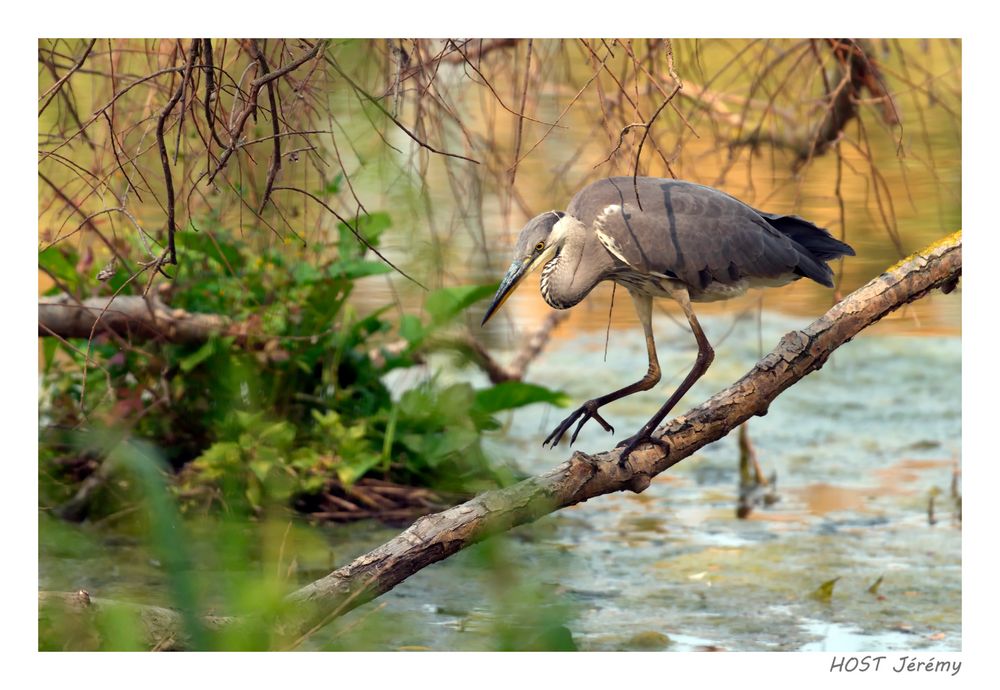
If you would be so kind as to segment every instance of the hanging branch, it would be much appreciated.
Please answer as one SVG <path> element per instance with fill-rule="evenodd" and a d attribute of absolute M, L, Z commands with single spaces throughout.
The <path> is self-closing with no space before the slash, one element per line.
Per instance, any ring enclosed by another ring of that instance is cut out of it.
<path fill-rule="evenodd" d="M 264 191 L 258 212 L 262 214 L 271 195 L 276 177 L 281 165 L 281 142 L 278 118 L 278 111 L 275 80 L 266 81 L 271 117 L 273 140 L 273 150 L 272 159 L 269 167 Z M 256 60 L 260 68 L 262 77 L 270 74 L 270 70 L 263 53 L 258 47 L 255 40 L 251 40 L 249 44 L 251 57 Z"/>
<path fill-rule="evenodd" d="M 244 127 L 247 121 L 257 108 L 257 100 L 259 92 L 262 87 L 291 72 L 318 55 L 326 42 L 320 39 L 306 54 L 277 70 L 261 74 L 252 81 L 246 101 L 246 106 L 237 117 L 233 126 L 230 131 L 230 143 L 224 150 L 214 170 L 207 178 L 207 183 L 211 184 L 220 171 L 225 168 L 230 158 L 239 146 Z M 251 55 L 256 48 L 255 41 L 251 39 L 250 44 Z"/>
<path fill-rule="evenodd" d="M 671 40 L 666 39 L 666 53 L 668 72 L 674 82 L 674 88 L 652 115 L 647 123 L 642 124 L 643 134 L 638 145 L 633 173 L 633 185 L 636 198 L 640 211 L 642 210 L 637 185 L 637 177 L 642 149 L 652 126 L 662 110 L 666 107 L 683 88 L 683 84 L 674 67 L 674 58 Z M 621 141 L 620 137 L 619 146 Z"/>
<path fill-rule="evenodd" d="M 167 199 L 167 258 L 165 262 L 173 265 L 177 265 L 175 241 L 175 197 L 172 176 L 164 136 L 165 122 L 170 113 L 183 94 L 192 75 L 192 69 L 200 51 L 201 42 L 198 38 L 191 41 L 188 58 L 179 86 L 162 111 L 157 121 L 156 136 L 164 177 Z"/>
<path fill-rule="evenodd" d="M 213 140 L 224 149 L 225 145 L 220 139 L 215 127 L 215 114 L 214 107 L 217 102 L 213 49 L 211 39 L 205 38 L 201 41 L 205 75 L 205 94 L 203 99 L 204 113 L 209 131 Z M 206 144 L 206 148 L 210 148 L 210 144 Z"/>

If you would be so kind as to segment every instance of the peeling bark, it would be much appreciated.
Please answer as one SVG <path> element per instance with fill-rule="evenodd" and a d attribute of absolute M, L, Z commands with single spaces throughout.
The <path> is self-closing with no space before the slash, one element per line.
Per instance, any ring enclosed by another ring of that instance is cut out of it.
<path fill-rule="evenodd" d="M 669 445 L 669 453 L 651 444 L 634 451 L 624 468 L 619 466 L 617 449 L 591 456 L 575 451 L 570 459 L 546 473 L 504 489 L 490 491 L 443 512 L 423 517 L 392 540 L 288 596 L 290 611 L 280 625 L 291 635 L 307 635 L 335 618 L 388 591 L 418 571 L 492 535 L 535 520 L 554 511 L 609 493 L 628 490 L 638 493 L 646 489 L 652 478 L 732 431 L 749 418 L 766 414 L 772 401 L 785 389 L 823 366 L 833 351 L 891 312 L 939 287 L 950 292 L 962 271 L 962 239 L 959 231 L 908 257 L 845 298 L 806 328 L 786 333 L 777 346 L 740 379 L 705 402 L 668 423 L 658 436 Z"/>

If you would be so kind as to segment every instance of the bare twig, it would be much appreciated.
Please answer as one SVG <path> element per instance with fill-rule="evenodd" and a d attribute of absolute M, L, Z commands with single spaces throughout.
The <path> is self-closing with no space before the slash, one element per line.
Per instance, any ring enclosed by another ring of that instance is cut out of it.
<path fill-rule="evenodd" d="M 326 61 L 355 91 L 360 96 L 371 103 L 386 117 L 392 122 L 419 146 L 435 154 L 464 160 L 478 165 L 479 161 L 462 155 L 440 150 L 432 146 L 421 139 L 412 131 L 404 125 L 394 116 L 375 98 L 362 88 L 342 70 L 335 60 L 328 56 L 323 56 Z"/>
<path fill-rule="evenodd" d="M 97 39 L 92 39 L 81 56 L 67 72 L 39 97 L 39 100 L 48 97 L 39 109 L 38 116 L 41 116 L 69 78 L 81 68 L 95 45 Z"/>
<path fill-rule="evenodd" d="M 633 172 L 633 181 L 634 191 L 639 208 L 641 212 L 641 201 L 639 197 L 637 186 L 637 181 L 640 158 L 643 146 L 648 136 L 652 126 L 661 111 L 673 100 L 677 93 L 683 89 L 683 84 L 676 72 L 674 66 L 672 43 L 667 38 L 666 43 L 666 53 L 668 72 L 673 80 L 675 85 L 673 89 L 667 97 L 643 126 L 643 135 L 638 144 Z"/>
<path fill-rule="evenodd" d="M 249 92 L 246 105 L 235 119 L 230 129 L 230 143 L 224 150 L 213 172 L 208 176 L 207 183 L 211 184 L 219 172 L 223 170 L 234 152 L 238 148 L 244 127 L 250 116 L 256 112 L 258 95 L 261 87 L 293 71 L 303 64 L 316 57 L 324 46 L 326 41 L 318 41 L 306 54 L 277 70 L 263 74 L 251 81 Z M 256 47 L 252 38 L 249 44 Z M 250 64 L 260 64 L 256 62 Z"/>
<path fill-rule="evenodd" d="M 226 148 L 215 129 L 215 112 L 214 107 L 218 105 L 215 78 L 215 72 L 213 50 L 211 39 L 205 38 L 202 42 L 202 53 L 205 66 L 205 93 L 203 101 L 205 118 L 212 138 L 220 148 Z"/>

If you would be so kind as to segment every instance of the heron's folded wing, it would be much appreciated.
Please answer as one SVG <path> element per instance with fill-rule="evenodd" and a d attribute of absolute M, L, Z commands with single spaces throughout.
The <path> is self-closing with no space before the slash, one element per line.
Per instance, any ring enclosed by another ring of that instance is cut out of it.
<path fill-rule="evenodd" d="M 631 178 L 610 178 L 590 186 L 575 197 L 567 211 L 585 223 L 589 220 L 600 242 L 612 256 L 637 271 L 675 277 L 692 286 L 704 286 L 711 282 L 733 283 L 743 278 L 776 279 L 794 272 L 801 258 L 792 241 L 773 228 L 751 208 L 718 190 L 680 181 L 639 178 L 637 184 L 641 206 L 637 203 Z"/>

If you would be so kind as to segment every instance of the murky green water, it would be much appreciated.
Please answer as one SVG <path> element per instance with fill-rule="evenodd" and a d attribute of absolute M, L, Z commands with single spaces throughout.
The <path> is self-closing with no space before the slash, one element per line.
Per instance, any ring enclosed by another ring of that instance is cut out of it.
<path fill-rule="evenodd" d="M 863 336 L 839 350 L 824 368 L 782 394 L 765 417 L 751 421 L 751 434 L 766 472 L 777 471 L 781 501 L 743 521 L 735 519 L 738 473 L 735 434 L 707 448 L 656 479 L 645 493 L 604 496 L 517 530 L 499 544 L 480 546 L 424 570 L 382 598 L 351 613 L 310 640 L 306 647 L 488 649 L 504 646 L 504 635 L 530 635 L 539 624 L 568 630 L 579 649 L 875 650 L 961 648 L 961 536 L 949 494 L 954 462 L 960 451 L 960 341 L 958 337 Z M 110 528 L 74 527 L 45 522 L 41 531 L 40 589 L 87 589 L 95 595 L 166 604 L 162 570 L 140 545 Z M 602 332 L 554 342 L 530 371 L 533 380 L 566 390 L 578 402 L 639 376 L 645 365 L 640 332 L 614 332 L 605 363 Z M 366 523 L 347 526 L 296 526 L 282 563 L 293 563 L 291 582 L 307 582 L 395 535 L 395 528 Z M 707 334 L 718 342 L 716 363 L 683 403 L 690 406 L 731 382 L 757 360 L 758 332 L 754 320 L 705 319 Z M 516 458 L 527 473 L 545 470 L 565 458 L 565 451 L 542 450 L 539 442 L 565 411 L 528 408 L 517 412 L 490 443 L 497 458 Z M 650 415 L 693 357 L 688 335 L 668 322 L 659 327 L 665 379 L 658 390 L 611 405 L 606 415 L 623 438 Z M 761 338 L 766 345 L 807 320 L 765 313 Z M 583 431 L 577 445 L 584 450 L 604 450 L 612 440 L 596 426 Z M 210 561 L 217 535 L 195 531 L 191 544 Z M 824 582 L 839 577 L 829 603 L 809 596 Z M 243 573 L 207 571 L 221 582 L 259 570 L 252 559 Z M 928 524 L 928 502 L 935 487 L 943 492 L 936 498 L 936 524 Z M 877 594 L 866 591 L 881 576 Z M 475 378 L 468 371 L 450 375 Z"/>

